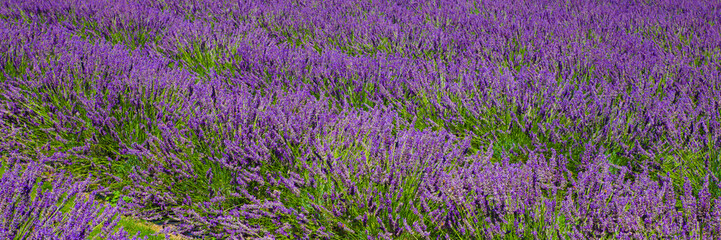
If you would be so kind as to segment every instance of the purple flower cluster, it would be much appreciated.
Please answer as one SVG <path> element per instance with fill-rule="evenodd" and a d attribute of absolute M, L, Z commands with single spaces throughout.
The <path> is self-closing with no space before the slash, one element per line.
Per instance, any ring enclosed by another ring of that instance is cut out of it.
<path fill-rule="evenodd" d="M 41 169 L 29 159 L 46 159 L 43 164 L 81 176 L 97 178 L 98 198 L 107 198 L 112 190 L 130 197 L 121 212 L 168 226 L 165 231 L 203 238 L 314 239 L 508 238 L 553 239 L 716 239 L 721 237 L 721 74 L 721 4 L 716 1 L 595 1 L 591 0 L 497 1 L 215 1 L 211 0 L 67 1 L 0 1 L 0 158 L 18 162 L 2 179 L 35 179 Z M 8 234 L 47 226 L 41 220 L 14 209 L 3 218 Z M 50 209 L 66 190 L 76 195 L 83 184 L 73 186 L 70 178 L 64 177 L 41 202 L 25 200 L 24 205 Z M 101 224 L 116 212 L 99 214 L 91 197 L 75 219 Z M 13 182 L 1 201 L 12 203 L 24 196 L 23 187 Z M 60 219 L 49 225 L 53 229 L 84 229 Z M 31 162 L 25 175 L 17 166 Z"/>
<path fill-rule="evenodd" d="M 118 209 L 109 205 L 101 205 L 94 199 L 95 194 L 84 195 L 83 191 L 87 188 L 88 181 L 74 182 L 71 177 L 60 173 L 49 175 L 50 189 L 42 189 L 45 181 L 40 179 L 46 170 L 43 165 L 35 162 L 22 164 L 11 161 L 0 179 L 0 214 L 2 214 L 0 229 L 0 238 L 5 239 L 89 239 L 93 231 L 99 231 L 93 236 L 105 239 L 131 239 L 124 230 L 113 230 L 120 218 Z M 72 202 L 74 203 L 69 209 L 63 210 Z"/>

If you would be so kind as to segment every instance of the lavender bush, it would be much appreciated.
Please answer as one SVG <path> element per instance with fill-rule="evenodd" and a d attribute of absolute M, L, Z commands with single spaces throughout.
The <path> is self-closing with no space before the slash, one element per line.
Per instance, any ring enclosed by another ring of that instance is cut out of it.
<path fill-rule="evenodd" d="M 103 206 L 94 200 L 95 194 L 81 195 L 87 186 L 87 181 L 73 182 L 71 177 L 58 173 L 50 175 L 51 182 L 48 189 L 43 189 L 44 181 L 39 179 L 45 170 L 42 165 L 35 162 L 27 164 L 19 164 L 11 161 L 0 179 L 0 211 L 2 215 L 2 224 L 0 228 L 0 236 L 4 239 L 89 239 L 90 237 L 106 239 L 131 239 L 124 230 L 113 230 L 119 220 L 118 209 L 109 205 Z"/>
<path fill-rule="evenodd" d="M 84 178 L 93 177 L 98 199 L 113 201 L 115 195 L 128 196 L 121 212 L 165 226 L 165 231 L 203 239 L 609 239 L 721 239 L 721 113 L 721 4 L 716 1 L 559 1 L 217 1 L 205 0 L 123 1 L 4 1 L 0 2 L 0 152 L 4 159 L 49 159 L 42 164 Z"/>

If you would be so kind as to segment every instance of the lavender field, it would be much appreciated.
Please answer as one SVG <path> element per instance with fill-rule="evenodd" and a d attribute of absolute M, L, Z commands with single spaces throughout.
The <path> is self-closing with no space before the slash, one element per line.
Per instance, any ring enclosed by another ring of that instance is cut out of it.
<path fill-rule="evenodd" d="M 713 0 L 546 0 L 542 1 L 438 0 L 429 1 L 349 0 L 0 0 L 0 239 L 719 239 L 721 235 L 721 2 Z"/>

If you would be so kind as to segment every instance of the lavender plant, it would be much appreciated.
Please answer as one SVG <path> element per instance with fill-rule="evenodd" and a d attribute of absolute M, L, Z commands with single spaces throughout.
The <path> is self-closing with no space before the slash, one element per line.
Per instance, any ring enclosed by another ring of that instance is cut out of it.
<path fill-rule="evenodd" d="M 97 177 L 95 197 L 111 201 L 124 194 L 123 213 L 166 226 L 165 231 L 201 238 L 363 239 L 468 238 L 574 239 L 641 238 L 714 239 L 720 237 L 721 131 L 719 105 L 721 66 L 721 5 L 714 1 L 455 1 L 184 1 L 29 1 L 5 0 L 0 6 L 0 106 L 0 152 L 3 158 L 39 159 L 53 156 L 43 164 L 82 177 Z"/>
<path fill-rule="evenodd" d="M 113 239 L 139 239 L 135 237 L 130 238 L 123 229 L 114 230 L 120 217 L 118 209 L 109 205 L 104 206 L 94 200 L 95 194 L 84 195 L 88 181 L 73 182 L 71 177 L 58 173 L 49 176 L 51 183 L 45 184 L 44 180 L 40 179 L 46 170 L 43 165 L 36 162 L 21 164 L 17 162 L 10 161 L 3 166 L 5 171 L 0 179 L 0 184 L 2 188 L 0 208 L 2 215 L 2 226 L 0 226 L 0 236 L 4 239 L 88 239 L 92 238 Z"/>

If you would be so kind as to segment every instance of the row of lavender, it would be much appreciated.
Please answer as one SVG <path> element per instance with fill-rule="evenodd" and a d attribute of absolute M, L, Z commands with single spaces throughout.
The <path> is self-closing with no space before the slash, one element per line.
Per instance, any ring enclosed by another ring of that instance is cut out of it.
<path fill-rule="evenodd" d="M 46 175 L 47 168 L 37 162 L 26 164 L 15 161 L 7 161 L 0 167 L 3 171 L 0 180 L 0 213 L 2 217 L 2 226 L 0 226 L 0 238 L 5 239 L 86 239 L 92 235 L 106 239 L 140 239 L 136 236 L 131 238 L 123 229 L 114 230 L 119 220 L 119 210 L 115 207 L 98 203 L 95 199 L 95 192 L 85 196 L 83 194 L 91 180 L 74 181 L 70 175 L 61 173 Z M 52 179 L 52 183 L 42 179 L 44 175 Z M 69 207 L 69 201 L 76 201 L 75 206 Z M 60 210 L 63 208 L 70 208 L 65 211 Z M 42 189 L 47 184 L 48 188 Z"/>
<path fill-rule="evenodd" d="M 43 158 L 50 167 L 65 169 L 79 176 L 93 175 L 105 189 L 131 196 L 124 210 L 151 221 L 174 223 L 172 231 L 198 237 L 239 238 L 474 238 L 510 237 L 527 238 L 713 238 L 721 236 L 721 195 L 718 178 L 721 174 L 721 100 L 721 5 L 712 1 L 620 2 L 572 1 L 432 1 L 415 3 L 384 1 L 244 1 L 4 1 L 0 7 L 2 82 L 0 86 L 3 158 L 10 162 Z"/>

